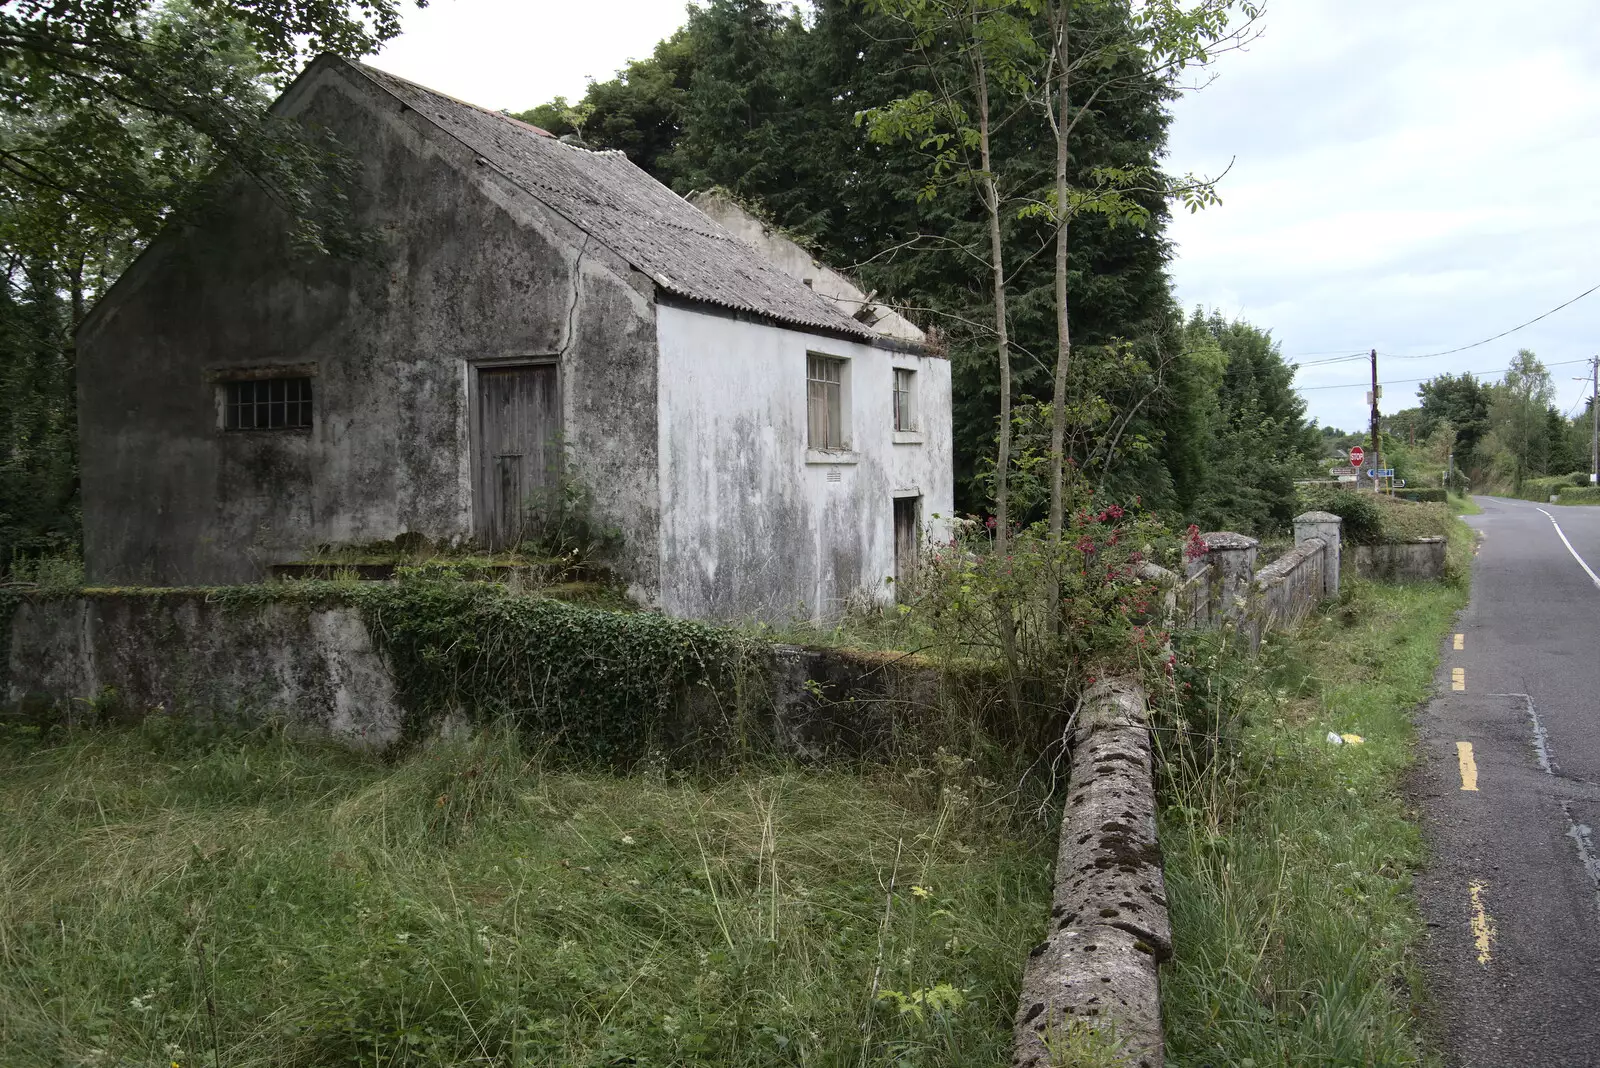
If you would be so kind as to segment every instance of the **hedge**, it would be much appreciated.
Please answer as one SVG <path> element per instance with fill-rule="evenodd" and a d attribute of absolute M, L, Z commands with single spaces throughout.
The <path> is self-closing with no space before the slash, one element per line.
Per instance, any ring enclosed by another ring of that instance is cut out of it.
<path fill-rule="evenodd" d="M 1574 472 L 1566 475 L 1548 476 L 1525 479 L 1520 493 L 1507 493 L 1507 495 L 1530 501 L 1545 502 L 1575 487 L 1586 487 L 1589 483 L 1589 474 L 1581 472 Z"/>

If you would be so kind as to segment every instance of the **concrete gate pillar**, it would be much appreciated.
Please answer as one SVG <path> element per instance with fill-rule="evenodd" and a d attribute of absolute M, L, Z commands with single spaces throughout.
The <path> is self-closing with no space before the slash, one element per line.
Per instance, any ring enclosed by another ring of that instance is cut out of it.
<path fill-rule="evenodd" d="M 1238 606 L 1241 599 L 1247 605 L 1254 573 L 1259 543 L 1258 539 L 1232 532 L 1212 532 L 1199 535 L 1207 550 L 1206 555 L 1190 562 L 1186 572 L 1191 576 L 1207 566 L 1211 567 L 1210 598 L 1212 606 L 1211 617 L 1214 625 L 1225 618 L 1242 619 L 1244 610 Z"/>
<path fill-rule="evenodd" d="M 1311 511 L 1296 517 L 1294 522 L 1295 544 L 1299 546 L 1311 538 L 1321 539 L 1324 544 L 1324 596 L 1330 597 L 1338 595 L 1340 584 L 1340 574 L 1342 518 L 1329 512 Z"/>

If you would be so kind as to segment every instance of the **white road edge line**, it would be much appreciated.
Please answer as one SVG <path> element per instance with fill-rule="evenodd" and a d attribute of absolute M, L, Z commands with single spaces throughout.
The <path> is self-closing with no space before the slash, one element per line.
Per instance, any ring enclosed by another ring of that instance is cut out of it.
<path fill-rule="evenodd" d="M 1600 578 L 1576 551 L 1559 525 L 1554 516 L 1543 508 L 1536 508 L 1550 520 L 1558 535 L 1565 546 L 1574 559 L 1578 562 L 1596 587 L 1600 590 Z"/>

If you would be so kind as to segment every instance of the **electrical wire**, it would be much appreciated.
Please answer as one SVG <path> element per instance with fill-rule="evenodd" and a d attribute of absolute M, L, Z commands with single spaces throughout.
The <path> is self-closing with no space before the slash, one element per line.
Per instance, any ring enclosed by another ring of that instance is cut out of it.
<path fill-rule="evenodd" d="M 1347 388 L 1371 388 L 1370 379 L 1358 382 L 1338 383 L 1312 386 L 1294 387 L 1301 392 L 1316 389 Z M 1395 385 L 1429 381 L 1440 376 L 1436 375 L 1420 378 L 1393 380 L 1379 383 L 1380 387 L 1387 384 Z M 1587 359 L 1554 362 L 1543 366 L 1549 368 L 1581 363 L 1589 363 Z M 1474 375 L 1502 375 L 1508 372 L 1510 367 L 1494 372 L 1462 372 Z"/>
<path fill-rule="evenodd" d="M 1462 346 L 1430 353 L 1411 355 L 1384 353 L 1379 354 L 1389 358 L 1400 359 L 1424 359 L 1457 353 L 1485 345 L 1519 331 L 1543 319 L 1600 290 L 1599 283 L 1574 297 L 1556 306 L 1525 322 L 1487 338 Z"/>
<path fill-rule="evenodd" d="M 1600 290 L 1600 283 L 1574 297 L 1518 325 L 1487 338 L 1469 344 L 1435 352 L 1409 355 L 1384 352 L 1377 353 L 1382 358 L 1408 360 L 1425 359 L 1458 353 L 1485 345 L 1526 328 Z M 1323 356 L 1328 358 L 1310 360 L 1296 364 L 1296 371 L 1300 368 L 1340 363 L 1370 358 L 1370 352 L 1359 352 L 1340 355 L 1331 355 L 1339 350 L 1328 350 L 1324 352 L 1310 352 L 1296 355 Z M 1311 386 L 1306 389 L 1336 388 L 1329 386 Z M 1288 360 L 1294 357 L 1285 354 L 1284 359 Z"/>
<path fill-rule="evenodd" d="M 1296 364 L 1296 368 L 1315 366 L 1369 359 L 1369 352 L 1358 352 L 1332 358 L 1309 361 L 1302 363 Z"/>

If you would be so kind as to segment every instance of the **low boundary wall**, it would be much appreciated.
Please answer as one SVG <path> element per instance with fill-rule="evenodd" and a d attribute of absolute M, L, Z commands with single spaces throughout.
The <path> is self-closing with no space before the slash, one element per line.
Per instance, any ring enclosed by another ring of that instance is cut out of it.
<path fill-rule="evenodd" d="M 1431 537 L 1374 545 L 1343 545 L 1341 518 L 1326 512 L 1309 512 L 1295 518 L 1295 547 L 1258 571 L 1255 566 L 1259 543 L 1253 538 L 1230 532 L 1196 534 L 1183 576 L 1151 564 L 1144 565 L 1141 574 L 1165 587 L 1163 614 L 1175 626 L 1205 628 L 1229 622 L 1248 633 L 1253 646 L 1267 632 L 1295 626 L 1324 600 L 1338 594 L 1343 570 L 1360 579 L 1391 582 L 1428 581 L 1444 577 L 1448 539 Z"/>
<path fill-rule="evenodd" d="M 253 723 L 274 716 L 294 727 L 327 733 L 360 748 L 385 748 L 401 736 L 403 717 L 392 677 L 356 608 L 266 604 L 245 610 L 208 600 L 202 593 L 164 592 L 147 594 L 92 593 L 66 598 L 26 599 L 15 610 L 10 629 L 9 701 L 25 706 L 49 705 L 69 721 L 142 716 L 153 709 L 200 710 L 207 716 Z"/>
<path fill-rule="evenodd" d="M 1353 571 L 1359 578 L 1376 581 L 1395 582 L 1429 581 L 1441 578 L 1444 572 L 1448 542 L 1442 537 L 1425 537 L 1405 542 L 1355 546 L 1348 551 Z"/>
<path fill-rule="evenodd" d="M 11 622 L 8 699 L 24 715 L 78 722 L 137 718 L 153 710 L 182 711 L 197 718 L 253 723 L 277 720 L 293 729 L 326 734 L 359 748 L 385 749 L 416 732 L 386 653 L 377 646 L 358 607 L 270 601 L 232 605 L 202 589 L 86 591 L 80 595 L 28 597 L 17 608 Z M 662 749 L 708 755 L 735 745 L 760 745 L 806 760 L 871 759 L 902 750 L 914 735 L 940 742 L 945 731 L 983 726 L 1001 730 L 1003 680 L 978 672 L 941 671 L 916 656 L 785 645 L 757 645 L 741 675 L 713 688 L 699 685 L 680 695 L 676 710 L 656 725 Z M 466 720 L 459 712 L 439 714 L 422 731 L 446 730 Z M 956 728 L 944 710 L 955 701 L 971 712 Z"/>

